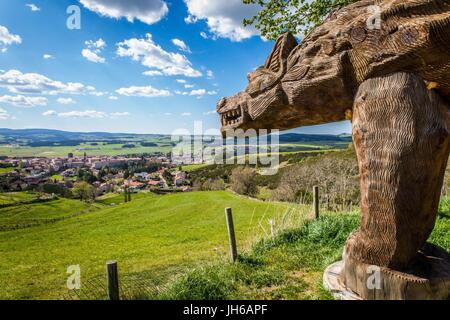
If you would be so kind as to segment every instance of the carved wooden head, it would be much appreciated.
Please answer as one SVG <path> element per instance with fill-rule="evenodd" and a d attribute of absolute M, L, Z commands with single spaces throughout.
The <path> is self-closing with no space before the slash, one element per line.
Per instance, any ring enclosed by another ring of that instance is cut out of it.
<path fill-rule="evenodd" d="M 248 75 L 249 84 L 245 90 L 229 98 L 224 98 L 218 103 L 217 110 L 221 117 L 223 133 L 229 129 L 277 129 L 284 130 L 306 125 L 312 125 L 338 121 L 351 118 L 354 96 L 360 84 L 368 79 L 398 72 L 409 72 L 419 74 L 429 85 L 430 89 L 438 90 L 444 98 L 450 96 L 450 5 L 450 0 L 439 1 L 435 0 L 362 0 L 335 12 L 328 17 L 326 21 L 312 32 L 299 44 L 292 35 L 286 34 L 280 37 L 264 65 Z"/>

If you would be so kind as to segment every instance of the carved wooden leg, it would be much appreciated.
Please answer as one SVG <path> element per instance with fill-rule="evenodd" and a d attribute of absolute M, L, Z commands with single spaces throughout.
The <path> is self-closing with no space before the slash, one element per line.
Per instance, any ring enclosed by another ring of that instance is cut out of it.
<path fill-rule="evenodd" d="M 423 257 L 429 254 L 447 256 L 437 248 L 425 244 L 435 224 L 444 174 L 450 150 L 450 122 L 449 105 L 436 92 L 427 90 L 424 81 L 417 75 L 405 73 L 397 73 L 390 75 L 365 81 L 360 87 L 355 100 L 353 115 L 353 137 L 359 163 L 361 178 L 361 227 L 348 239 L 344 252 L 344 264 L 341 280 L 351 289 L 365 298 L 408 298 L 430 298 L 434 289 L 421 296 L 425 287 L 430 288 L 430 270 L 420 270 L 430 268 L 429 261 Z M 371 273 L 367 269 L 369 265 L 380 266 L 384 293 L 366 289 L 366 282 Z M 446 298 L 450 291 L 450 259 L 449 264 L 444 266 L 447 270 L 448 282 L 441 296 L 433 298 Z"/>

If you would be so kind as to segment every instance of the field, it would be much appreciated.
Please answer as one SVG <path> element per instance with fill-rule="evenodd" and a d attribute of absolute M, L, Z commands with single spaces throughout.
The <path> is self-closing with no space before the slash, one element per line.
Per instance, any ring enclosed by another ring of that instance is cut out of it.
<path fill-rule="evenodd" d="M 111 194 L 111 193 L 100 197 L 96 199 L 96 202 L 104 205 L 113 206 L 124 203 L 124 195 L 122 194 Z M 154 194 L 149 192 L 140 192 L 138 193 L 133 193 L 132 192 L 131 197 L 133 201 L 135 200 L 144 198 L 149 199 L 153 197 L 158 197 Z"/>
<path fill-rule="evenodd" d="M 85 213 L 96 209 L 99 207 L 93 205 L 89 205 L 76 200 L 61 199 L 37 203 L 32 203 L 3 208 L 0 209 L 0 231 L 3 231 L 27 228 L 33 226 L 42 225 L 51 223 Z"/>
<path fill-rule="evenodd" d="M 38 194 L 30 192 L 23 192 L 21 193 L 0 193 L 0 207 L 3 207 L 16 204 L 20 204 L 29 203 L 34 201 L 38 198 Z"/>
<path fill-rule="evenodd" d="M 114 259 L 118 261 L 121 275 L 148 274 L 147 280 L 157 283 L 163 282 L 195 265 L 207 261 L 223 261 L 228 255 L 227 234 L 223 208 L 231 205 L 234 209 L 235 222 L 239 249 L 249 248 L 254 241 L 268 233 L 268 218 L 275 217 L 280 220 L 289 212 L 295 217 L 302 217 L 305 209 L 286 204 L 266 203 L 237 196 L 227 192 L 201 192 L 158 196 L 151 195 L 135 197 L 131 203 L 109 206 L 107 198 L 90 209 L 83 204 L 64 199 L 48 203 L 14 207 L 0 212 L 0 222 L 10 226 L 17 218 L 17 222 L 24 221 L 56 218 L 55 222 L 14 230 L 0 232 L 0 299 L 57 299 L 66 293 L 67 267 L 73 265 L 81 265 L 82 282 L 97 277 L 103 278 L 104 265 L 107 260 Z M 86 210 L 79 215 L 80 210 Z M 113 201 L 119 201 L 119 197 Z"/>
<path fill-rule="evenodd" d="M 173 144 L 171 135 L 149 135 L 110 133 L 81 133 L 52 130 L 38 129 L 15 130 L 5 129 L 0 129 L 0 156 L 19 157 L 62 157 L 72 153 L 77 156 L 81 156 L 85 153 L 89 156 L 111 156 L 161 152 L 165 153 L 172 152 Z M 339 136 L 327 135 L 308 135 L 291 133 L 280 135 L 280 153 L 304 152 L 345 149 L 351 141 L 351 137 L 344 135 Z M 268 151 L 262 148 L 259 152 L 264 153 Z"/>
<path fill-rule="evenodd" d="M 350 233 L 357 228 L 359 221 L 359 216 L 356 211 L 352 213 L 325 213 L 317 220 L 307 220 L 297 226 L 287 230 L 281 230 L 271 239 L 262 239 L 250 250 L 240 255 L 237 263 L 207 263 L 191 270 L 183 276 L 166 286 L 151 298 L 158 299 L 171 299 L 194 300 L 242 299 L 259 300 L 273 299 L 302 300 L 324 300 L 333 299 L 330 293 L 323 288 L 322 280 L 324 269 L 334 262 L 341 259 L 344 244 Z M 450 235 L 449 204 L 448 199 L 443 199 L 441 206 L 441 212 L 429 241 L 450 251 Z"/>
<path fill-rule="evenodd" d="M 263 202 L 241 197 L 225 191 L 184 193 L 160 196 L 149 193 L 133 194 L 131 203 L 123 203 L 122 195 L 107 195 L 90 205 L 76 200 L 58 199 L 45 202 L 35 202 L 37 194 L 2 194 L 2 201 L 10 205 L 14 201 L 25 204 L 0 209 L 0 248 L 0 299 L 50 299 L 69 298 L 104 299 L 104 265 L 107 260 L 117 259 L 122 283 L 132 293 L 125 297 L 152 299 L 331 299 L 331 295 L 322 288 L 322 272 L 329 264 L 340 259 L 346 238 L 358 226 L 359 216 L 357 211 L 349 213 L 322 213 L 320 219 L 315 221 L 309 219 L 310 207 L 288 204 Z M 439 209 L 440 214 L 430 241 L 450 251 L 450 199 L 443 198 Z M 227 233 L 223 209 L 232 205 L 240 254 L 236 264 L 229 263 Z M 70 293 L 66 288 L 67 266 L 80 265 L 82 290 Z M 268 219 L 274 220 L 274 237 L 270 235 Z M 12 226 L 19 226 L 14 230 L 6 230 Z"/>
<path fill-rule="evenodd" d="M 38 147 L 11 145 L 0 145 L 0 156 L 19 157 L 30 157 L 34 156 L 41 157 L 65 157 L 68 153 L 72 153 L 77 156 L 83 156 L 85 152 L 89 156 L 112 156 L 161 152 L 167 153 L 172 151 L 172 146 L 168 144 L 159 144 L 156 146 L 144 147 L 137 143 L 135 148 L 123 148 L 123 144 L 119 143 L 115 144 L 104 144 L 100 143 L 94 146 L 88 143 L 84 143 L 73 146 L 44 146 Z M 323 144 L 316 142 L 312 142 L 308 144 L 303 143 L 295 144 L 280 144 L 279 149 L 280 153 L 315 152 L 340 149 L 348 147 L 348 143 L 335 143 L 323 142 Z"/>
<path fill-rule="evenodd" d="M 132 154 L 163 152 L 170 152 L 171 147 L 167 145 L 160 145 L 152 147 L 143 147 L 138 144 L 135 148 L 123 148 L 123 144 L 101 144 L 94 146 L 90 144 L 80 144 L 75 146 L 48 146 L 38 147 L 22 146 L 0 145 L 0 156 L 19 157 L 29 157 L 33 156 L 40 157 L 65 157 L 68 153 L 72 153 L 77 156 L 83 156 L 85 152 L 89 156 L 112 156 Z"/>
<path fill-rule="evenodd" d="M 0 174 L 8 173 L 9 172 L 14 170 L 14 167 L 3 167 L 5 168 L 0 168 Z"/>

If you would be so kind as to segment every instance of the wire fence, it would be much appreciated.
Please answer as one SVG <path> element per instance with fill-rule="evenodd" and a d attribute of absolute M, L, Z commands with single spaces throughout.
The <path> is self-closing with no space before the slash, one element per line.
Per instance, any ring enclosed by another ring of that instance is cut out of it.
<path fill-rule="evenodd" d="M 147 300 L 156 297 L 160 291 L 158 284 L 154 281 L 144 272 L 139 274 L 121 274 L 119 281 L 119 292 L 120 300 Z M 61 296 L 61 300 L 109 300 L 108 295 L 108 288 L 106 274 L 104 275 L 99 275 L 82 281 L 80 290 L 69 290 Z"/>

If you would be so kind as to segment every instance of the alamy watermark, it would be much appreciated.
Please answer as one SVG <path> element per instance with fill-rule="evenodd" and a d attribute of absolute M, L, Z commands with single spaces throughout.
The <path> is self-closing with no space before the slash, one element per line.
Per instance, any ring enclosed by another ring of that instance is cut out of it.
<path fill-rule="evenodd" d="M 66 13 L 69 15 L 66 21 L 66 25 L 69 30 L 80 30 L 81 28 L 81 10 L 79 6 L 76 5 L 72 5 L 67 8 Z"/>
<path fill-rule="evenodd" d="M 263 175 L 272 175 L 277 174 L 280 162 L 279 143 L 279 130 L 273 130 L 270 131 L 265 129 L 257 130 L 250 129 L 245 131 L 241 129 L 232 130 L 228 130 L 223 138 L 220 131 L 216 129 L 211 129 L 203 130 L 203 123 L 197 120 L 194 124 L 194 132 L 184 129 L 177 129 L 172 134 L 172 141 L 176 144 L 172 150 L 172 163 L 177 164 L 224 164 L 253 165 L 260 166 L 260 173 Z"/>
<path fill-rule="evenodd" d="M 382 27 L 381 11 L 381 7 L 376 5 L 371 5 L 373 6 L 368 6 L 367 9 L 368 13 L 372 15 L 367 19 L 366 23 L 369 30 L 380 30 Z"/>
<path fill-rule="evenodd" d="M 367 268 L 366 272 L 370 275 L 367 279 L 366 285 L 368 290 L 381 290 L 381 271 L 380 267 L 373 265 L 372 265 Z"/>
<path fill-rule="evenodd" d="M 69 276 L 66 283 L 68 289 L 71 290 L 77 290 L 81 289 L 81 270 L 80 265 L 72 265 L 67 268 L 67 274 L 69 274 Z"/>

